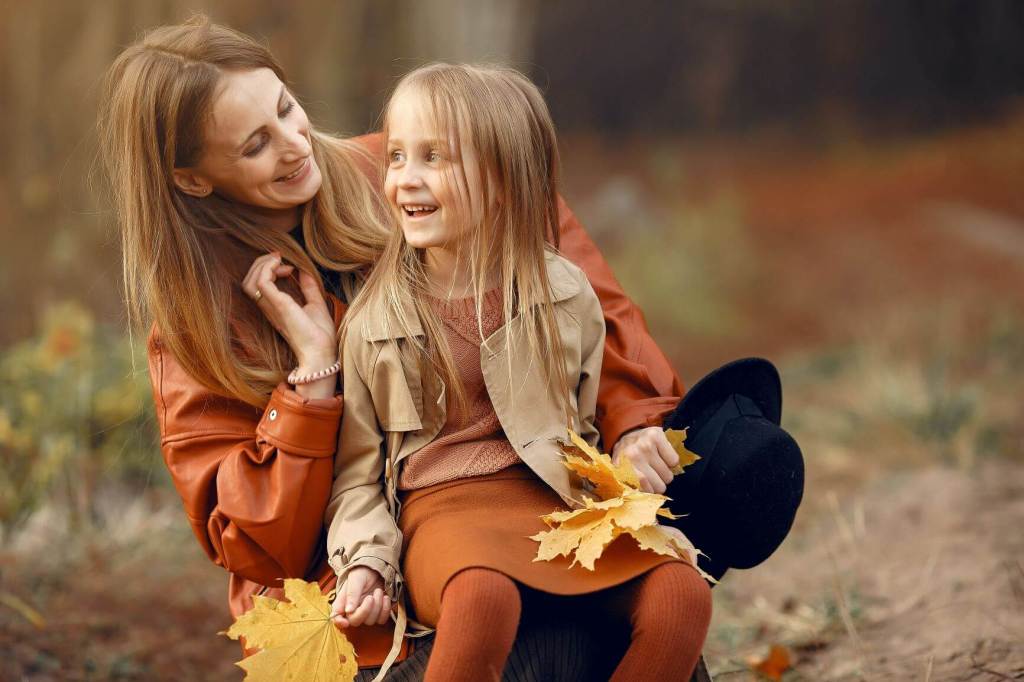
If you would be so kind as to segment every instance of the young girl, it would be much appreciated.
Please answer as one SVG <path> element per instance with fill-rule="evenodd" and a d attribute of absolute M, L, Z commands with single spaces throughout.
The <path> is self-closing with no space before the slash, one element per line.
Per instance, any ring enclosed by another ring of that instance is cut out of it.
<path fill-rule="evenodd" d="M 600 304 L 584 274 L 547 244 L 557 233 L 557 148 L 553 125 L 540 93 L 527 79 L 512 70 L 439 64 L 415 70 L 400 81 L 385 110 L 386 167 L 385 193 L 399 227 L 348 314 L 342 333 L 345 408 L 331 499 L 327 509 L 329 560 L 340 578 L 334 613 L 341 626 L 386 622 L 405 585 L 416 619 L 438 630 L 425 680 L 499 679 L 514 639 L 526 596 L 544 593 L 576 599 L 568 608 L 595 607 L 632 625 L 632 640 L 612 679 L 689 680 L 710 622 L 710 589 L 689 563 L 640 550 L 630 538 L 612 542 L 592 572 L 565 562 L 533 562 L 538 545 L 528 537 L 545 528 L 540 515 L 580 505 L 582 485 L 563 465 L 559 444 L 570 426 L 593 445 L 598 439 L 594 417 L 605 330 Z M 399 636 L 404 628 L 404 610 L 399 606 Z"/>

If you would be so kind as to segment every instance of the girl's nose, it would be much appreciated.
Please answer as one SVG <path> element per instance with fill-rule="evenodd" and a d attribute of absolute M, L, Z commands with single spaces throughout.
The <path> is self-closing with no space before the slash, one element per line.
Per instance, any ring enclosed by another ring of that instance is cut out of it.
<path fill-rule="evenodd" d="M 402 169 L 399 178 L 399 186 L 403 188 L 417 188 L 423 185 L 422 175 L 416 164 L 407 162 Z"/>

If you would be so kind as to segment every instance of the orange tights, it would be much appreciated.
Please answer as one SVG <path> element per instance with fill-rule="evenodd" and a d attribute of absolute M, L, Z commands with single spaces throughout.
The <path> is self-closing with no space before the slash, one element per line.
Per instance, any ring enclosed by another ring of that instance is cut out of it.
<path fill-rule="evenodd" d="M 648 679 L 688 681 L 700 655 L 711 618 L 711 590 L 693 567 L 678 561 L 661 565 L 624 585 L 570 600 L 596 600 L 605 613 L 628 618 L 632 630 L 630 646 L 614 671 L 613 682 Z M 522 609 L 520 592 L 516 582 L 501 573 L 483 568 L 472 568 L 461 571 L 450 580 L 443 593 L 437 632 L 424 682 L 499 680 L 515 638 Z"/>

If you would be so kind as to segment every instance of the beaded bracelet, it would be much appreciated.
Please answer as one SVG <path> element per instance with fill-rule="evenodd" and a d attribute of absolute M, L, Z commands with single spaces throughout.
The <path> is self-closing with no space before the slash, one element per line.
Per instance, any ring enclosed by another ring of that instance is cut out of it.
<path fill-rule="evenodd" d="M 339 373 L 341 366 L 340 360 L 326 368 L 306 375 L 297 375 L 299 367 L 292 371 L 287 378 L 288 383 L 295 386 L 310 383 L 333 375 Z"/>

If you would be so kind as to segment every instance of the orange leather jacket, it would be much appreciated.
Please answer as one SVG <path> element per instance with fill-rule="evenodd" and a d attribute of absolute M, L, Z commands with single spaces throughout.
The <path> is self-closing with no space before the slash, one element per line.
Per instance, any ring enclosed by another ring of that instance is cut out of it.
<path fill-rule="evenodd" d="M 148 359 L 161 437 L 162 453 L 197 539 L 212 561 L 230 571 L 229 604 L 235 618 L 253 606 L 252 597 L 258 593 L 281 598 L 282 579 L 292 577 L 318 581 L 325 592 L 334 587 L 335 576 L 327 561 L 323 517 L 331 489 L 334 457 L 343 399 L 306 400 L 282 383 L 273 392 L 264 410 L 213 393 L 187 374 L 161 344 L 157 329 L 148 338 Z M 609 449 L 626 430 L 659 424 L 683 394 L 681 382 L 650 335 L 641 312 L 623 292 L 605 260 L 568 207 L 561 202 L 560 251 L 585 272 L 601 302 L 607 329 L 596 415 L 605 448 Z M 346 632 L 359 652 L 360 666 L 379 665 L 391 647 L 391 627 L 359 627 Z M 358 138 L 373 153 L 381 151 L 380 134 Z M 331 298 L 336 321 L 340 321 L 345 305 Z"/>

